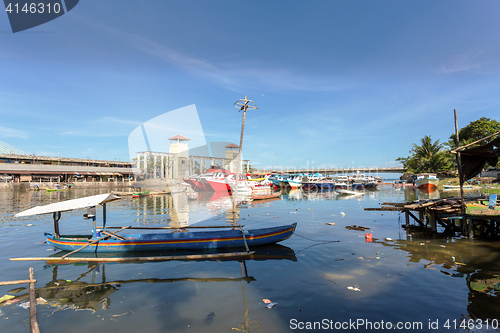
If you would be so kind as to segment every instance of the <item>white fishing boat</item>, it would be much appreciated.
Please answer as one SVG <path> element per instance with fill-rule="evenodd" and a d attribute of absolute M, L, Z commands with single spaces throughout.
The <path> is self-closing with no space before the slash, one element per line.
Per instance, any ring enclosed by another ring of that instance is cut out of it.
<path fill-rule="evenodd" d="M 365 194 L 364 192 L 348 190 L 346 189 L 336 189 L 336 190 L 339 194 L 350 195 L 356 196 L 360 196 Z"/>

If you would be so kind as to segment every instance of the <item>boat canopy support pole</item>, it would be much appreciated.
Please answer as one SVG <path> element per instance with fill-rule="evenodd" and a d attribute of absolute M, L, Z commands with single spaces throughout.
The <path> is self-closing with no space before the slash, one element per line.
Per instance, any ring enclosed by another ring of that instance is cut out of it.
<path fill-rule="evenodd" d="M 104 203 L 103 206 L 103 230 L 106 230 L 106 203 Z"/>
<path fill-rule="evenodd" d="M 61 212 L 54 212 L 53 215 L 54 225 L 54 229 L 55 237 L 58 238 L 60 237 L 59 228 L 59 224 L 58 222 L 61 217 Z"/>

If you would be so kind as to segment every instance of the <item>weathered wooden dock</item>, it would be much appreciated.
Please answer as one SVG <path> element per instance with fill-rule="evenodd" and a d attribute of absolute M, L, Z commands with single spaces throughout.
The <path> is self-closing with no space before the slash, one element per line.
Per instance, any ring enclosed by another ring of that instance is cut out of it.
<path fill-rule="evenodd" d="M 364 208 L 368 211 L 399 211 L 405 215 L 405 228 L 410 228 L 410 216 L 422 230 L 429 230 L 433 232 L 438 232 L 438 225 L 444 228 L 444 233 L 460 233 L 471 238 L 473 237 L 496 238 L 500 238 L 500 214 L 472 213 L 463 213 L 467 210 L 462 205 L 471 204 L 475 202 L 483 202 L 489 200 L 484 196 L 477 196 L 465 198 L 463 204 L 461 198 L 448 198 L 428 200 L 420 200 L 404 203 L 383 202 L 380 207 L 374 208 Z"/>

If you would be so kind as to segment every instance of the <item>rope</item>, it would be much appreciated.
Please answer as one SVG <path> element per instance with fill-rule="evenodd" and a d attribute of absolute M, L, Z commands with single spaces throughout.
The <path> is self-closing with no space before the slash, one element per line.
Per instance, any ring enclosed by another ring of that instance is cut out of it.
<path fill-rule="evenodd" d="M 311 241 L 324 244 L 326 243 L 341 242 L 338 240 L 333 240 L 335 241 L 327 240 L 315 240 L 308 238 L 304 236 L 298 235 L 296 232 L 294 235 Z"/>

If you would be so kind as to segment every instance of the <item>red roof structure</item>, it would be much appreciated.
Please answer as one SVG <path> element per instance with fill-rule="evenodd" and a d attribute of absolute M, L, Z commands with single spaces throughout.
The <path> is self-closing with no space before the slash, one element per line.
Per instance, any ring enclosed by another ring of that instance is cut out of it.
<path fill-rule="evenodd" d="M 177 139 L 182 141 L 186 141 L 190 140 L 190 139 L 180 135 L 177 135 L 173 137 L 168 139 L 169 140 L 177 140 Z"/>
<path fill-rule="evenodd" d="M 230 144 L 224 147 L 227 148 L 239 148 L 239 146 L 233 143 Z"/>

